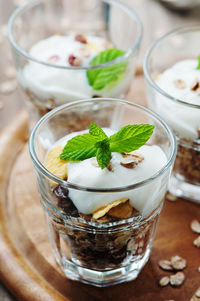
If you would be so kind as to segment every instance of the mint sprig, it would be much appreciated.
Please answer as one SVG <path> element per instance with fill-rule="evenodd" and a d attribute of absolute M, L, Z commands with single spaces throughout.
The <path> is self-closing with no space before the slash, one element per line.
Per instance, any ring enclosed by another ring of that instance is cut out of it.
<path fill-rule="evenodd" d="M 200 55 L 198 58 L 198 65 L 196 69 L 199 70 L 200 70 Z"/>
<path fill-rule="evenodd" d="M 125 60 L 123 61 L 107 67 L 88 70 L 87 73 L 88 83 L 89 81 L 90 86 L 92 86 L 94 90 L 101 90 L 106 87 L 111 89 L 111 88 L 119 82 L 123 77 L 125 73 L 127 66 L 127 61 Z M 91 66 L 94 66 L 103 64 L 111 61 L 123 55 L 125 52 L 121 50 L 114 48 L 110 49 L 108 49 L 99 53 L 96 57 L 94 57 L 90 63 Z"/>
<path fill-rule="evenodd" d="M 115 152 L 120 153 L 133 151 L 139 148 L 147 142 L 153 133 L 154 127 L 153 125 L 146 124 L 132 125 L 128 125 L 123 127 L 116 133 L 108 137 L 104 131 L 94 123 L 91 122 L 89 130 L 89 134 L 79 135 L 69 140 L 65 146 L 60 156 L 62 160 L 77 162 L 96 156 L 99 166 L 103 169 L 108 166 L 111 158 L 111 152 Z"/>

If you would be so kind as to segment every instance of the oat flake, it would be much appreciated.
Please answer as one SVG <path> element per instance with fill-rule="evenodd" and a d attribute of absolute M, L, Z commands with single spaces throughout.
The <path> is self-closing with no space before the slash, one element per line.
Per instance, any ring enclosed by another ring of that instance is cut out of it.
<path fill-rule="evenodd" d="M 198 236 L 193 242 L 193 243 L 196 247 L 200 248 L 200 236 Z"/>
<path fill-rule="evenodd" d="M 159 267 L 163 269 L 164 270 L 170 271 L 174 269 L 173 268 L 171 262 L 168 260 L 160 260 L 158 263 Z"/>
<path fill-rule="evenodd" d="M 164 287 L 168 285 L 170 281 L 169 277 L 167 276 L 165 276 L 161 278 L 159 282 L 160 286 Z"/>
<path fill-rule="evenodd" d="M 194 220 L 192 221 L 190 226 L 191 226 L 192 231 L 198 234 L 200 234 L 200 222 L 198 220 Z"/>
<path fill-rule="evenodd" d="M 174 255 L 171 259 L 171 261 L 172 267 L 176 270 L 183 270 L 186 266 L 186 260 L 177 255 L 175 257 Z"/>
<path fill-rule="evenodd" d="M 178 286 L 182 285 L 183 281 L 184 281 L 185 277 L 183 272 L 178 272 L 174 275 L 171 275 L 170 278 L 170 284 L 173 286 Z"/>
<path fill-rule="evenodd" d="M 17 85 L 16 81 L 5 81 L 1 83 L 0 86 L 0 93 L 4 94 L 8 94 L 13 92 L 16 89 Z"/>

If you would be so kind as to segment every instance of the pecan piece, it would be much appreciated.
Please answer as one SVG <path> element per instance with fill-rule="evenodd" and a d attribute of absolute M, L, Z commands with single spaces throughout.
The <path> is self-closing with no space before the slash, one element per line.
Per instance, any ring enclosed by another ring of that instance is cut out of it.
<path fill-rule="evenodd" d="M 86 44 L 87 42 L 86 38 L 81 34 L 77 34 L 75 37 L 75 40 L 81 43 Z"/>
<path fill-rule="evenodd" d="M 121 162 L 120 163 L 123 167 L 132 169 L 136 167 L 138 164 L 144 160 L 144 157 L 138 154 L 132 154 L 122 153 L 122 157 L 123 157 Z"/>
<path fill-rule="evenodd" d="M 70 55 L 68 59 L 69 64 L 73 66 L 80 66 L 82 62 L 81 58 L 79 58 L 73 55 Z"/>
<path fill-rule="evenodd" d="M 197 91 L 200 87 L 200 83 L 198 79 L 197 78 L 192 82 L 191 89 L 193 91 Z"/>

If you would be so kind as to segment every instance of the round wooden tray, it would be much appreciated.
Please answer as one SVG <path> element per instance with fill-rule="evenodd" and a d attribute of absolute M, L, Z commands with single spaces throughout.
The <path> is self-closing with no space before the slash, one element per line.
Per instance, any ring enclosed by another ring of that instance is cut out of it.
<path fill-rule="evenodd" d="M 48 239 L 43 212 L 39 202 L 31 161 L 29 157 L 27 145 L 27 134 L 28 130 L 26 113 L 22 112 L 3 132 L 0 137 L 0 277 L 15 296 L 21 301 L 25 300 L 32 301 L 59 301 L 63 300 L 84 301 L 107 300 L 118 301 L 125 300 L 130 301 L 180 300 L 189 300 L 199 285 L 200 274 L 198 270 L 199 262 L 199 249 L 193 246 L 193 241 L 196 236 L 190 229 L 190 223 L 194 218 L 199 218 L 200 207 L 196 204 L 180 200 L 173 202 L 166 201 L 160 220 L 159 225 L 150 260 L 136 280 L 131 282 L 108 288 L 95 288 L 73 281 L 68 280 L 57 265 L 52 254 Z M 158 266 L 158 260 L 171 257 L 175 253 L 187 259 L 188 265 L 185 270 L 186 280 L 180 288 L 173 288 L 169 286 L 161 288 L 158 284 L 161 277 L 170 273 L 160 270 Z"/>

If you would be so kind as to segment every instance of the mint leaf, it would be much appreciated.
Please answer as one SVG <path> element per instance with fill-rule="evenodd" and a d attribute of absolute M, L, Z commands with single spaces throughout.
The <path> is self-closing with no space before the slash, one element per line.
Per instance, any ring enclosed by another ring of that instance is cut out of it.
<path fill-rule="evenodd" d="M 109 140 L 107 139 L 96 143 L 97 150 L 96 155 L 97 161 L 102 170 L 103 169 L 108 166 L 108 164 L 111 158 L 111 153 L 109 144 Z"/>
<path fill-rule="evenodd" d="M 99 166 L 103 169 L 108 166 L 108 164 L 111 158 L 111 152 L 116 152 L 120 153 L 133 151 L 144 145 L 153 133 L 154 126 L 147 124 L 132 125 L 128 125 L 122 128 L 116 133 L 108 138 L 108 137 L 102 129 L 94 123 L 91 122 L 88 134 L 79 135 L 69 140 L 63 150 L 60 156 L 61 160 L 74 161 L 81 161 L 96 156 Z"/>
<path fill-rule="evenodd" d="M 90 86 L 92 86 L 94 90 L 100 90 L 106 87 L 106 86 L 111 89 L 119 81 L 122 79 L 125 73 L 127 66 L 127 61 L 123 61 L 107 67 L 95 69 L 88 70 L 87 73 L 88 83 L 89 81 Z M 112 49 L 108 49 L 99 53 L 96 57 L 94 57 L 90 64 L 92 66 L 103 64 L 111 61 L 114 60 L 118 57 L 122 56 L 125 52 L 121 50 L 113 48 Z"/>
<path fill-rule="evenodd" d="M 109 141 L 110 143 L 110 148 L 111 152 L 118 152 L 120 153 L 125 152 L 129 152 L 133 151 L 137 149 L 146 143 L 152 134 L 153 132 L 154 126 L 146 124 L 141 124 L 137 125 L 128 125 L 120 129 L 120 131 L 110 137 Z"/>
<path fill-rule="evenodd" d="M 93 157 L 95 157 L 97 149 L 96 149 L 95 145 L 98 140 L 93 136 L 89 134 L 82 134 L 84 135 L 79 135 L 69 140 L 63 150 L 60 156 L 61 160 L 76 161 L 80 161 Z"/>
<path fill-rule="evenodd" d="M 199 70 L 200 70 L 200 55 L 198 58 L 198 65 L 196 69 Z"/>
<path fill-rule="evenodd" d="M 108 138 L 104 131 L 98 126 L 95 123 L 91 122 L 89 130 L 89 134 L 99 139 L 99 140 L 103 140 L 107 138 Z"/>

